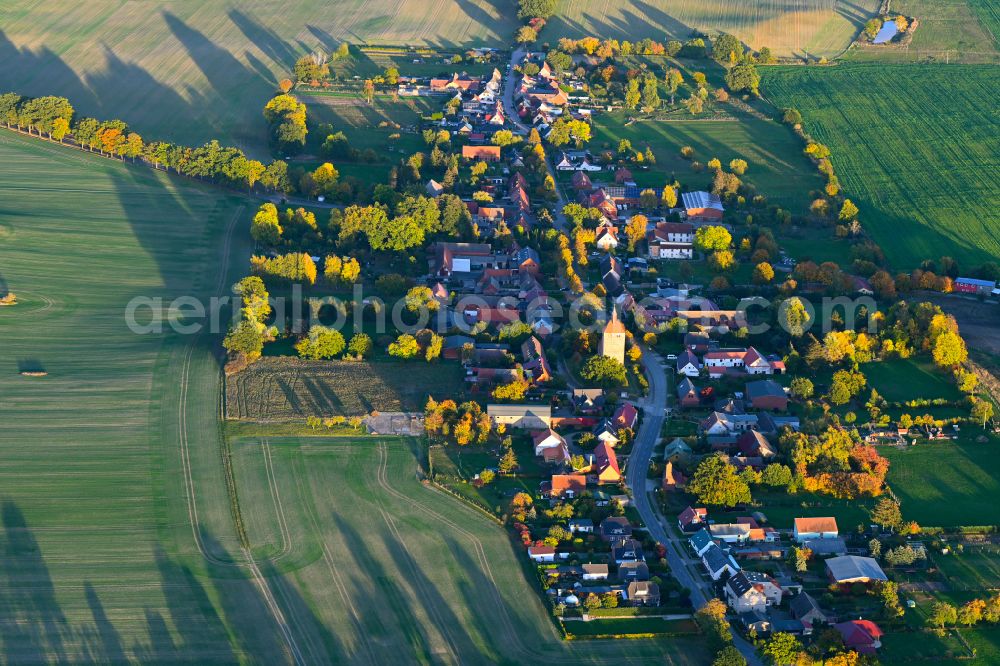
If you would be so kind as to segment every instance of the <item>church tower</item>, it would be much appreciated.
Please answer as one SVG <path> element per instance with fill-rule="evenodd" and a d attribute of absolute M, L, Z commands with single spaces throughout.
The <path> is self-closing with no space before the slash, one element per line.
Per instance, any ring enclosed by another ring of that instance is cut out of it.
<path fill-rule="evenodd" d="M 599 354 L 612 358 L 624 364 L 626 340 L 626 329 L 622 322 L 618 319 L 616 307 L 612 306 L 612 315 L 603 330 L 598 350 Z"/>

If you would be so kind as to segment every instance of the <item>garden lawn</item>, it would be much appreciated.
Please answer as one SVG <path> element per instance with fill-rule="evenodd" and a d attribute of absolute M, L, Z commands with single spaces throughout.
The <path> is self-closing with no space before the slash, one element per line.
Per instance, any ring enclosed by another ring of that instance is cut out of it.
<path fill-rule="evenodd" d="M 675 636 L 686 635 L 695 635 L 700 633 L 696 624 L 689 620 L 666 620 L 661 618 L 641 617 L 634 618 L 609 618 L 595 619 L 588 621 L 565 621 L 564 626 L 571 637 L 586 638 L 600 636 L 606 636 L 636 634 L 658 634 Z"/>
<path fill-rule="evenodd" d="M 995 112 L 995 66 L 986 65 L 932 65 L 842 64 L 836 67 L 762 67 L 762 94 L 778 107 L 796 107 L 803 113 L 805 130 L 832 150 L 832 160 L 845 193 L 860 209 L 859 220 L 897 270 L 914 268 L 924 260 L 948 255 L 956 259 L 964 271 L 1000 256 L 1000 220 L 994 203 L 1000 199 L 1000 117 Z"/>
<path fill-rule="evenodd" d="M 972 426 L 965 426 L 962 438 L 956 441 L 925 443 L 903 449 L 884 447 L 879 451 L 891 461 L 887 480 L 901 501 L 904 517 L 925 526 L 1000 525 L 1000 505 L 994 500 L 1000 492 L 1000 461 L 995 452 L 997 442 L 995 437 L 983 445 L 972 440 L 977 433 Z"/>
<path fill-rule="evenodd" d="M 861 368 L 868 380 L 866 392 L 873 388 L 889 402 L 903 402 L 920 398 L 933 399 L 961 400 L 962 396 L 949 373 L 936 367 L 927 359 L 912 359 L 898 359 L 864 364 Z M 916 407 L 911 409 L 922 415 L 921 407 Z"/>
<path fill-rule="evenodd" d="M 801 141 L 776 122 L 742 114 L 731 120 L 694 120 L 684 111 L 674 115 L 675 120 L 641 120 L 627 125 L 628 118 L 624 112 L 602 113 L 595 115 L 595 134 L 590 146 L 592 150 L 617 150 L 620 139 L 628 139 L 636 151 L 651 147 L 657 162 L 647 170 L 633 169 L 637 182 L 646 185 L 661 187 L 675 178 L 692 190 L 711 188 L 712 174 L 707 170 L 695 174 L 691 168 L 691 161 L 680 156 L 681 147 L 690 146 L 695 152 L 692 159 L 704 165 L 713 158 L 719 158 L 727 170 L 730 160 L 737 158 L 747 161 L 748 167 L 744 180 L 754 185 L 771 202 L 805 214 L 810 201 L 809 192 L 822 187 L 822 181 L 810 162 L 803 156 Z"/>
<path fill-rule="evenodd" d="M 966 545 L 960 553 L 953 547 L 948 555 L 933 553 L 934 562 L 948 581 L 949 586 L 954 590 L 973 591 L 994 590 L 1000 588 L 1000 547 L 993 545 L 976 546 Z"/>

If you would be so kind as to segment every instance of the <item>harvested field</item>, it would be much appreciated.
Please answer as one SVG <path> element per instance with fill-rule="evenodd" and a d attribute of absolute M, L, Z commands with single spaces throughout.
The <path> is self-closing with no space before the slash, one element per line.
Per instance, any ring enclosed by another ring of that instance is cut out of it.
<path fill-rule="evenodd" d="M 583 0 L 563 4 L 558 15 L 552 18 L 541 37 L 553 41 L 562 36 L 577 37 L 592 36 L 636 40 L 644 38 L 687 40 L 694 29 L 714 33 L 719 31 L 731 33 L 754 49 L 768 45 L 776 54 L 819 57 L 836 55 L 847 48 L 867 19 L 877 11 L 879 3 L 874 0 L 851 2 L 839 0 L 797 0 L 793 3 L 774 0 L 755 0 L 747 2 L 728 0 L 642 0 L 635 2 L 620 0 Z"/>
<path fill-rule="evenodd" d="M 226 396 L 227 418 L 260 421 L 278 421 L 304 418 L 308 416 L 363 415 L 376 411 L 422 411 L 428 396 L 455 397 L 461 394 L 463 384 L 462 369 L 456 364 L 439 363 L 434 365 L 399 362 L 373 362 L 311 361 L 289 357 L 272 357 L 262 359 L 245 370 L 228 378 Z M 413 376 L 419 370 L 420 382 L 413 382 Z"/>
<path fill-rule="evenodd" d="M 928 65 L 844 64 L 834 67 L 762 67 L 762 92 L 777 107 L 795 106 L 802 112 L 806 130 L 832 150 L 832 160 L 847 196 L 859 207 L 861 224 L 881 247 L 895 270 L 917 267 L 922 261 L 951 255 L 964 271 L 1000 256 L 1000 219 L 995 204 L 1000 198 L 1000 116 L 996 113 L 995 94 L 996 67 L 988 65 Z"/>

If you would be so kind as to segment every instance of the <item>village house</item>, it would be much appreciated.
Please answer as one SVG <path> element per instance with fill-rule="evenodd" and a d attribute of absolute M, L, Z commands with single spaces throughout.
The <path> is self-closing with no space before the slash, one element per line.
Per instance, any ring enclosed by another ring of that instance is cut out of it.
<path fill-rule="evenodd" d="M 571 533 L 581 533 L 592 534 L 594 531 L 594 526 L 592 520 L 588 518 L 575 518 L 569 520 L 568 527 Z"/>
<path fill-rule="evenodd" d="M 632 538 L 632 527 L 628 519 L 623 516 L 611 516 L 603 520 L 600 524 L 599 530 L 602 540 L 610 542 Z"/>
<path fill-rule="evenodd" d="M 693 451 L 690 445 L 683 438 L 677 437 L 667 444 L 664 450 L 664 460 L 670 462 L 675 462 L 686 459 L 692 455 Z"/>
<path fill-rule="evenodd" d="M 848 549 L 845 540 L 839 537 L 830 539 L 817 539 L 805 541 L 802 546 L 810 551 L 814 557 L 819 557 L 823 558 L 847 555 Z"/>
<path fill-rule="evenodd" d="M 645 562 L 645 557 L 642 548 L 641 543 L 634 539 L 631 538 L 627 539 L 622 539 L 612 544 L 611 557 L 615 564 L 619 566 L 627 562 Z"/>
<path fill-rule="evenodd" d="M 618 572 L 617 576 L 619 581 L 626 583 L 633 581 L 642 581 L 649 580 L 650 574 L 648 565 L 643 561 L 628 561 L 618 565 Z"/>
<path fill-rule="evenodd" d="M 583 571 L 582 579 L 586 581 L 603 580 L 607 580 L 609 576 L 609 564 L 603 564 L 587 563 L 582 565 Z"/>
<path fill-rule="evenodd" d="M 686 192 L 681 194 L 682 205 L 689 219 L 710 220 L 718 220 L 722 218 L 724 210 L 720 197 L 715 194 L 703 191 L 696 191 L 692 192 Z"/>
<path fill-rule="evenodd" d="M 606 443 L 613 447 L 621 441 L 617 435 L 617 429 L 615 428 L 611 419 L 604 419 L 593 432 L 598 441 L 602 443 Z"/>
<path fill-rule="evenodd" d="M 829 619 L 812 596 L 807 593 L 803 592 L 792 598 L 789 604 L 789 610 L 792 617 L 802 622 L 805 627 L 805 632 L 807 635 L 812 633 L 812 627 L 817 624 L 827 624 Z"/>
<path fill-rule="evenodd" d="M 479 90 L 483 79 L 469 76 L 466 72 L 455 73 L 449 78 L 430 78 L 429 85 L 432 92 L 447 92 L 455 90 L 475 92 Z"/>
<path fill-rule="evenodd" d="M 888 581 L 887 577 L 875 559 L 868 557 L 847 555 L 828 559 L 825 562 L 828 579 L 834 584 L 870 583 L 877 581 Z"/>
<path fill-rule="evenodd" d="M 745 395 L 751 407 L 755 409 L 786 411 L 789 400 L 783 387 L 773 380 L 759 380 L 747 383 L 745 389 Z"/>
<path fill-rule="evenodd" d="M 885 634 L 873 621 L 860 619 L 843 622 L 834 625 L 834 629 L 840 633 L 846 648 L 856 651 L 861 654 L 874 654 L 881 646 L 880 638 Z"/>
<path fill-rule="evenodd" d="M 690 537 L 688 542 L 689 546 L 696 557 L 702 557 L 714 543 L 714 542 L 707 528 L 701 528 Z"/>
<path fill-rule="evenodd" d="M 573 389 L 571 393 L 571 399 L 577 412 L 587 414 L 592 414 L 597 413 L 603 408 L 605 401 L 603 389 L 597 388 L 592 388 L 588 389 Z"/>
<path fill-rule="evenodd" d="M 488 268 L 501 268 L 501 261 L 493 252 L 490 244 L 438 242 L 430 246 L 428 255 L 431 274 L 443 277 L 481 272 Z"/>
<path fill-rule="evenodd" d="M 793 526 L 793 538 L 797 543 L 802 544 L 808 541 L 823 539 L 833 539 L 839 537 L 839 531 L 835 517 L 807 517 L 805 518 L 795 518 Z"/>
<path fill-rule="evenodd" d="M 729 544 L 739 544 L 749 540 L 750 530 L 749 525 L 736 523 L 715 523 L 708 526 L 709 532 L 714 541 Z"/>
<path fill-rule="evenodd" d="M 621 482 L 622 476 L 614 449 L 606 442 L 602 442 L 594 449 L 593 459 L 593 463 L 599 485 L 610 484 L 615 484 Z"/>
<path fill-rule="evenodd" d="M 547 460 L 550 456 L 549 451 L 567 450 L 567 442 L 561 435 L 550 429 L 545 430 L 536 430 L 531 433 L 533 441 L 535 456 L 544 456 Z M 568 453 L 564 456 L 559 454 L 559 460 L 568 459 Z"/>
<path fill-rule="evenodd" d="M 692 259 L 694 255 L 694 228 L 692 224 L 686 223 L 658 222 L 647 233 L 647 243 L 649 257 L 655 259 Z"/>
<path fill-rule="evenodd" d="M 700 373 L 700 364 L 697 356 L 689 350 L 685 350 L 677 356 L 676 367 L 677 373 L 689 377 L 698 377 Z"/>
<path fill-rule="evenodd" d="M 728 605 L 738 613 L 759 612 L 766 612 L 767 607 L 781 605 L 782 591 L 776 580 L 763 573 L 743 570 L 730 578 L 726 583 L 725 590 Z"/>
<path fill-rule="evenodd" d="M 597 248 L 603 251 L 608 252 L 614 251 L 619 246 L 618 229 L 616 226 L 606 223 L 601 223 L 595 231 L 595 239 L 594 243 Z"/>
<path fill-rule="evenodd" d="M 707 508 L 701 507 L 695 508 L 689 506 L 678 515 L 678 526 L 684 532 L 692 532 L 697 530 L 707 522 L 708 513 Z"/>
<path fill-rule="evenodd" d="M 713 581 L 718 581 L 723 575 L 727 573 L 731 576 L 735 575 L 742 569 L 731 554 L 725 551 L 717 545 L 713 543 L 704 553 L 701 558 L 704 566 L 707 572 Z"/>
<path fill-rule="evenodd" d="M 511 404 L 487 404 L 487 413 L 495 425 L 503 424 L 509 427 L 528 430 L 544 430 L 549 428 L 551 423 L 551 407 L 547 405 Z"/>
<path fill-rule="evenodd" d="M 713 412 L 700 422 L 698 428 L 700 433 L 710 436 L 734 436 L 752 428 L 757 422 L 757 416 L 752 414 L 729 414 L 718 412 Z"/>
<path fill-rule="evenodd" d="M 638 419 L 638 411 L 632 403 L 628 402 L 623 402 L 616 410 L 612 418 L 612 422 L 615 427 L 621 429 L 634 429 Z"/>
<path fill-rule="evenodd" d="M 553 376 L 552 371 L 547 359 L 541 343 L 535 335 L 531 335 L 522 343 L 521 348 L 523 362 L 521 367 L 530 375 L 530 379 L 535 383 L 542 383 L 550 381 Z"/>
<path fill-rule="evenodd" d="M 685 376 L 678 384 L 676 389 L 679 405 L 681 409 L 696 408 L 700 405 L 701 401 L 700 395 L 698 390 L 692 381 Z"/>
<path fill-rule="evenodd" d="M 746 456 L 751 457 L 770 458 L 776 456 L 777 452 L 764 435 L 755 429 L 751 429 L 740 435 L 736 443 L 739 450 Z"/>
<path fill-rule="evenodd" d="M 626 597 L 631 606 L 658 606 L 660 602 L 660 593 L 658 585 L 656 583 L 645 581 L 634 581 L 628 584 L 626 591 Z"/>
<path fill-rule="evenodd" d="M 620 260 L 612 254 L 606 254 L 601 258 L 600 265 L 601 281 L 607 293 L 612 296 L 618 296 L 623 292 L 622 280 L 624 273 L 624 268 Z"/>
<path fill-rule="evenodd" d="M 594 188 L 590 178 L 585 171 L 575 171 L 571 180 L 573 188 L 578 192 L 589 191 Z"/>
<path fill-rule="evenodd" d="M 556 558 L 555 548 L 550 546 L 532 546 L 528 548 L 529 559 L 537 563 L 547 563 L 554 562 Z"/>
<path fill-rule="evenodd" d="M 564 497 L 571 498 L 578 496 L 586 490 L 587 482 L 586 476 L 582 474 L 558 474 L 551 477 L 549 495 L 552 498 L 560 498 Z"/>
<path fill-rule="evenodd" d="M 529 247 L 524 247 L 516 250 L 511 254 L 510 263 L 511 268 L 515 269 L 520 273 L 528 273 L 537 278 L 540 273 L 541 267 L 541 261 L 537 251 Z"/>

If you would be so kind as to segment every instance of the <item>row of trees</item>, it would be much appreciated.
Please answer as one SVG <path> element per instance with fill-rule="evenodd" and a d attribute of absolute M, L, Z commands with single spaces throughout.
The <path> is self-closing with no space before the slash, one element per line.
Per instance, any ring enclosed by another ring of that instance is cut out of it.
<path fill-rule="evenodd" d="M 249 159 L 237 148 L 222 146 L 214 140 L 195 148 L 160 141 L 146 142 L 140 134 L 131 130 L 125 122 L 117 119 L 104 121 L 85 117 L 73 122 L 74 109 L 66 98 L 48 96 L 36 98 L 27 98 L 14 93 L 0 94 L 0 120 L 9 128 L 15 127 L 60 142 L 70 139 L 78 146 L 107 156 L 134 161 L 140 159 L 159 169 L 164 168 L 186 176 L 234 187 L 244 187 L 251 190 L 259 184 L 269 191 L 291 192 L 287 163 L 278 160 L 266 165 L 256 160 Z"/>

